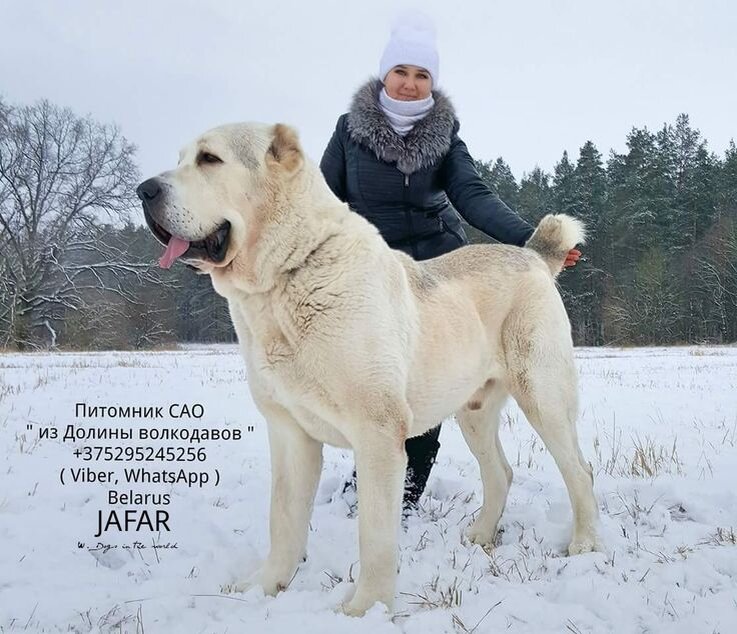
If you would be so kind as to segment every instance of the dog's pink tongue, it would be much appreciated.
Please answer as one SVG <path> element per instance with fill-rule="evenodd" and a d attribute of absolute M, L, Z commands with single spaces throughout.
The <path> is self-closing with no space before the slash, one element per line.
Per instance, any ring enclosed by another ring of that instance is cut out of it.
<path fill-rule="evenodd" d="M 172 236 L 167 245 L 164 253 L 159 260 L 159 266 L 162 268 L 169 269 L 177 258 L 179 257 L 189 248 L 190 242 L 176 237 Z"/>

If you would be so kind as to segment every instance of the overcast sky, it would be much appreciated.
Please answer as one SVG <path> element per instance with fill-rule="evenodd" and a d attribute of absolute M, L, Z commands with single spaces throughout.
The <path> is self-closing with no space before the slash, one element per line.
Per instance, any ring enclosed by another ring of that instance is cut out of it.
<path fill-rule="evenodd" d="M 144 177 L 174 166 L 179 148 L 203 130 L 222 123 L 244 120 L 289 123 L 297 127 L 308 154 L 318 161 L 340 114 L 345 111 L 356 88 L 378 71 L 379 58 L 400 7 L 417 6 L 383 0 L 294 2 L 235 0 L 202 1 L 4 0 L 0 5 L 0 92 L 9 103 L 27 103 L 44 97 L 105 122 L 115 122 L 138 147 L 138 158 Z M 550 172 L 566 148 L 575 160 L 583 143 L 590 138 L 606 157 L 610 149 L 624 151 L 626 136 L 634 124 L 656 130 L 684 111 L 720 156 L 732 138 L 737 138 L 737 3 L 733 1 L 525 1 L 424 1 L 422 8 L 436 23 L 440 56 L 440 86 L 452 98 L 461 122 L 461 135 L 475 157 L 486 161 L 503 155 L 518 179 L 537 164 Z"/>

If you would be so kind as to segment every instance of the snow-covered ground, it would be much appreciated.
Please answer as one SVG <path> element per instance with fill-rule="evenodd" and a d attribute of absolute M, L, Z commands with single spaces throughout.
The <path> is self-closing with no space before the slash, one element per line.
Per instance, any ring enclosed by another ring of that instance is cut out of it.
<path fill-rule="evenodd" d="M 479 471 L 453 420 L 444 423 L 439 457 L 420 511 L 402 532 L 398 598 L 394 617 L 375 607 L 361 620 L 335 613 L 357 571 L 357 519 L 348 517 L 346 501 L 334 495 L 352 468 L 351 452 L 328 448 L 309 539 L 308 556 L 287 590 L 273 599 L 256 590 L 234 595 L 220 595 L 220 586 L 248 576 L 268 550 L 269 461 L 266 428 L 250 397 L 243 363 L 234 345 L 167 352 L 0 355 L 0 632 L 317 632 L 322 633 L 557 632 L 638 632 L 729 633 L 737 629 L 737 348 L 578 349 L 581 394 L 580 437 L 584 452 L 593 464 L 605 552 L 569 558 L 563 555 L 570 532 L 571 512 L 565 488 L 552 460 L 513 403 L 506 408 L 501 441 L 516 472 L 496 549 L 489 553 L 467 542 L 462 533 L 480 502 Z M 169 532 L 108 532 L 96 539 L 98 511 L 108 512 L 107 495 L 109 490 L 169 493 Z M 68 424 L 82 427 L 241 429 L 243 439 L 200 443 L 61 440 Z M 88 445 L 124 447 L 147 445 L 205 448 L 208 458 L 202 463 L 87 462 L 73 452 Z M 206 471 L 220 483 L 191 488 L 184 484 L 124 485 L 123 469 L 142 466 L 151 469 Z M 89 405 L 163 407 L 164 419 L 74 418 L 78 401 Z M 112 472 L 121 484 L 72 482 L 70 474 L 81 467 Z M 167 414 L 170 404 L 202 404 L 205 417 L 172 419 Z M 59 437 L 39 439 L 39 428 L 57 427 Z M 119 547 L 102 552 L 98 542 Z M 137 540 L 147 548 L 130 548 Z"/>

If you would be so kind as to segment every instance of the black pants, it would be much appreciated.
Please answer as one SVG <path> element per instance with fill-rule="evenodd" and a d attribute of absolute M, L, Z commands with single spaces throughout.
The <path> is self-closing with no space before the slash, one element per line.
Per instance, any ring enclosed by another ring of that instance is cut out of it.
<path fill-rule="evenodd" d="M 405 445 L 408 460 L 404 494 L 404 508 L 416 506 L 425 488 L 440 445 L 438 439 L 440 432 L 440 425 L 422 435 L 406 440 Z"/>
<path fill-rule="evenodd" d="M 438 439 L 440 432 L 440 425 L 419 436 L 406 440 L 405 447 L 408 459 L 403 501 L 404 510 L 410 509 L 416 506 L 425 488 L 440 445 Z M 354 468 L 352 479 L 346 482 L 343 490 L 350 488 L 355 489 L 357 475 Z"/>

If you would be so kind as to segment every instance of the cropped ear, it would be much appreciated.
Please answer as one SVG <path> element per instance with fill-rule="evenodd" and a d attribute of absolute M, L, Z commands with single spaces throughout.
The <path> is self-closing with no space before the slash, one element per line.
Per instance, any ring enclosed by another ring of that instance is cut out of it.
<path fill-rule="evenodd" d="M 296 173 L 303 165 L 304 159 L 296 131 L 292 128 L 284 124 L 276 124 L 274 127 L 274 134 L 273 139 L 266 156 L 266 161 L 269 166 L 277 166 L 290 175 Z"/>

